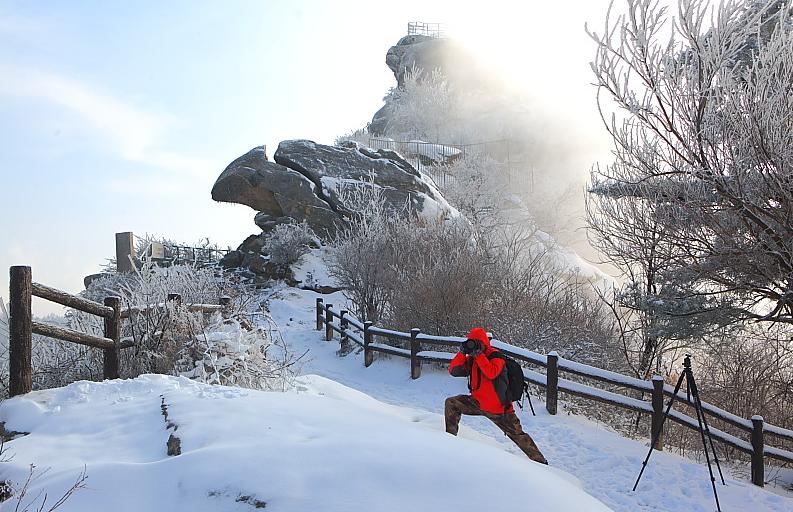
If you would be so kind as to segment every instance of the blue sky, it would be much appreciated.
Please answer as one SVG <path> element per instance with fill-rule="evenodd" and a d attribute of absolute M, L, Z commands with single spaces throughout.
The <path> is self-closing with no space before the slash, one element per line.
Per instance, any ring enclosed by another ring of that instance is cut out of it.
<path fill-rule="evenodd" d="M 256 145 L 267 144 L 271 155 L 280 140 L 303 137 L 325 143 L 368 122 L 394 80 L 384 61 L 387 49 L 405 34 L 408 20 L 443 21 L 458 29 L 457 36 L 486 53 L 498 53 L 544 104 L 548 93 L 568 96 L 561 110 L 594 119 L 594 89 L 588 84 L 587 65 L 594 51 L 583 32 L 583 21 L 602 18 L 607 1 L 566 3 L 562 6 L 524 2 L 373 2 L 265 1 L 73 2 L 0 0 L 0 297 L 7 297 L 7 267 L 14 264 L 31 264 L 35 280 L 74 292 L 81 290 L 83 276 L 97 271 L 104 258 L 112 256 L 115 231 L 158 234 L 189 242 L 205 237 L 221 244 L 235 246 L 256 230 L 249 207 L 213 203 L 210 188 L 227 163 Z M 37 314 L 52 310 L 39 303 Z"/>

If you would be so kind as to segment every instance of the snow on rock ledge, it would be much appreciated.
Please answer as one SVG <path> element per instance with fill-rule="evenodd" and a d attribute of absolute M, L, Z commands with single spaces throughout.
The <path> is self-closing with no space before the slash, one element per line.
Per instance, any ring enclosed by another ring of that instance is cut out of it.
<path fill-rule="evenodd" d="M 307 222 L 321 238 L 331 237 L 346 221 L 347 210 L 340 195 L 343 189 L 371 181 L 372 185 L 381 188 L 387 201 L 397 210 L 407 202 L 412 210 L 426 219 L 446 219 L 459 216 L 458 212 L 446 202 L 434 184 L 397 153 L 389 150 L 376 150 L 351 142 L 336 146 L 323 145 L 307 140 L 290 140 L 281 142 L 274 156 L 275 163 L 268 160 L 263 147 L 255 148 L 231 163 L 218 178 L 212 190 L 212 197 L 217 201 L 245 204 L 257 210 L 256 223 L 265 231 L 280 223 L 290 221 Z"/>
<path fill-rule="evenodd" d="M 18 480 L 26 476 L 30 462 L 51 470 L 33 482 L 31 491 L 60 495 L 86 466 L 89 488 L 76 493 L 59 511 L 111 510 L 115 512 L 249 510 L 257 504 L 280 511 L 370 511 L 441 510 L 474 511 L 501 509 L 559 511 L 606 511 L 607 507 L 549 469 L 493 446 L 445 434 L 441 416 L 385 404 L 330 380 L 315 376 L 302 377 L 297 390 L 285 393 L 251 391 L 196 383 L 187 379 L 148 375 L 132 380 L 118 380 L 99 383 L 79 382 L 64 388 L 31 393 L 0 404 L 0 419 L 13 428 L 32 433 L 5 445 L 14 458 L 4 465 L 7 477 Z M 182 443 L 182 455 L 167 458 L 164 447 L 168 435 L 160 412 L 161 396 L 168 405 L 169 418 L 176 422 Z"/>
<path fill-rule="evenodd" d="M 382 189 L 386 200 L 397 210 L 407 202 L 415 212 L 427 218 L 432 217 L 442 220 L 458 215 L 442 196 L 435 186 L 398 153 L 387 149 L 375 150 L 352 141 L 345 142 L 338 146 L 328 146 L 305 140 L 290 140 L 281 142 L 274 156 L 276 162 L 291 169 L 296 170 L 308 178 L 318 186 L 324 199 L 341 211 L 347 211 L 340 194 L 343 190 L 367 182 Z"/>

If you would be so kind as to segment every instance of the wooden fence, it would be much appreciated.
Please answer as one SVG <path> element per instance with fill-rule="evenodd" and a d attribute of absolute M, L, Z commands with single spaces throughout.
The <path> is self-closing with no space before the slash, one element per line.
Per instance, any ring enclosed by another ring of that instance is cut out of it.
<path fill-rule="evenodd" d="M 9 318 L 9 397 L 32 391 L 32 335 L 36 334 L 104 350 L 103 379 L 119 379 L 119 356 L 121 350 L 135 345 L 133 340 L 121 340 L 122 321 L 137 313 L 156 308 L 166 308 L 168 303 L 181 304 L 180 294 L 169 294 L 166 303 L 130 307 L 122 310 L 119 297 L 106 297 L 103 304 L 61 291 L 32 281 L 32 269 L 28 266 L 11 266 L 10 273 Z M 104 319 L 104 336 L 99 336 L 32 320 L 32 296 L 39 297 Z M 220 297 L 220 304 L 187 304 L 183 306 L 189 310 L 208 312 L 219 311 L 226 317 L 229 312 L 231 301 L 230 297 Z"/>
<path fill-rule="evenodd" d="M 662 377 L 655 376 L 650 382 L 562 358 L 555 352 L 544 355 L 492 339 L 492 346 L 520 362 L 545 368 L 545 375 L 528 368 L 523 369 L 524 379 L 545 389 L 546 410 L 553 415 L 557 413 L 559 392 L 605 403 L 635 412 L 651 415 L 651 440 L 657 432 L 659 441 L 654 448 L 660 450 L 662 446 L 660 433 L 664 411 L 664 397 L 673 397 L 674 387 L 665 383 Z M 410 359 L 410 375 L 414 380 L 421 376 L 421 362 L 448 363 L 454 356 L 453 352 L 425 349 L 439 347 L 459 348 L 465 337 L 437 336 L 421 333 L 419 329 L 403 332 L 377 327 L 370 322 L 362 322 L 346 311 L 335 312 L 332 304 L 325 304 L 322 298 L 318 298 L 316 304 L 316 330 L 325 330 L 325 339 L 331 341 L 337 332 L 343 347 L 353 343 L 363 348 L 365 367 L 372 365 L 374 351 Z M 751 480 L 755 485 L 764 486 L 764 457 L 793 464 L 793 452 L 766 444 L 765 435 L 793 442 L 793 431 L 766 423 L 760 415 L 746 419 L 702 401 L 703 411 L 743 431 L 748 441 L 713 427 L 708 428 L 713 438 L 751 456 Z M 650 402 L 558 377 L 560 372 L 564 372 L 629 390 L 650 394 Z M 668 419 L 694 430 L 699 430 L 698 420 L 672 408 Z M 685 391 L 680 390 L 674 400 L 694 407 L 693 399 L 687 397 Z M 376 341 L 381 338 L 400 341 L 410 348 L 401 348 Z"/>

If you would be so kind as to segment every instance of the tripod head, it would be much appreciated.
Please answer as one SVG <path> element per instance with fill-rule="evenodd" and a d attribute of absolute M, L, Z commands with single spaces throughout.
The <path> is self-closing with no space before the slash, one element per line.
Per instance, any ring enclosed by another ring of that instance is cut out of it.
<path fill-rule="evenodd" d="M 695 381 L 693 376 L 693 372 L 691 366 L 691 354 L 685 354 L 683 365 L 684 367 L 683 373 L 686 375 L 687 393 L 697 399 L 698 397 L 698 389 Z"/>

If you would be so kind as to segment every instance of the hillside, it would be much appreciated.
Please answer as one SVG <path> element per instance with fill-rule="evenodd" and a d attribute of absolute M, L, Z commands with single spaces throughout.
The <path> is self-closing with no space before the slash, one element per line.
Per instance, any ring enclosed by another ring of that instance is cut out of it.
<path fill-rule="evenodd" d="M 443 398 L 465 392 L 465 379 L 451 379 L 443 368 L 426 365 L 420 379 L 410 380 L 408 365 L 402 360 L 378 356 L 370 368 L 363 367 L 361 354 L 337 355 L 338 342 L 326 342 L 315 328 L 315 292 L 279 284 L 262 296 L 285 341 L 296 355 L 306 353 L 297 386 L 286 392 L 264 392 L 202 384 L 185 378 L 156 375 L 97 383 L 82 381 L 60 388 L 34 392 L 0 403 L 0 419 L 9 430 L 31 433 L 6 443 L 5 478 L 24 482 L 32 463 L 38 468 L 28 496 L 48 495 L 52 504 L 86 469 L 87 483 L 58 510 L 75 512 L 111 509 L 118 511 L 243 511 L 261 508 L 286 511 L 427 510 L 598 510 L 633 511 L 715 510 L 706 465 L 668 453 L 654 453 L 638 491 L 630 491 L 647 450 L 645 443 L 627 439 L 605 427 L 571 414 L 548 415 L 535 397 L 536 418 L 526 411 L 518 411 L 522 423 L 549 460 L 549 468 L 530 461 L 487 420 L 465 416 L 457 439 L 443 432 Z M 793 494 L 780 488 L 760 489 L 726 466 L 727 485 L 718 488 L 723 511 L 788 511 L 793 509 Z M 328 282 L 324 267 L 314 251 L 295 272 L 296 279 Z M 179 438 L 181 455 L 168 456 L 166 448 L 171 434 Z M 345 300 L 339 292 L 324 297 L 340 308 Z M 0 511 L 14 509 L 13 500 L 0 504 Z"/>
<path fill-rule="evenodd" d="M 87 487 L 78 491 L 59 511 L 97 510 L 132 511 L 244 511 L 259 508 L 284 511 L 383 511 L 510 508 L 530 495 L 532 505 L 549 511 L 609 509 L 557 473 L 514 456 L 489 443 L 451 438 L 442 429 L 442 416 L 421 410 L 384 404 L 360 392 L 319 376 L 303 376 L 294 391 L 270 393 L 199 384 L 184 378 L 148 375 L 129 381 L 82 382 L 9 400 L 0 407 L 0 417 L 15 429 L 32 433 L 7 444 L 14 456 L 9 473 L 23 479 L 31 462 L 50 471 L 33 483 L 32 496 L 42 489 L 54 497 L 70 486 L 84 466 L 88 476 Z M 180 456 L 167 457 L 165 447 L 169 435 L 160 405 L 166 404 L 169 421 L 175 423 L 182 451 Z"/>

